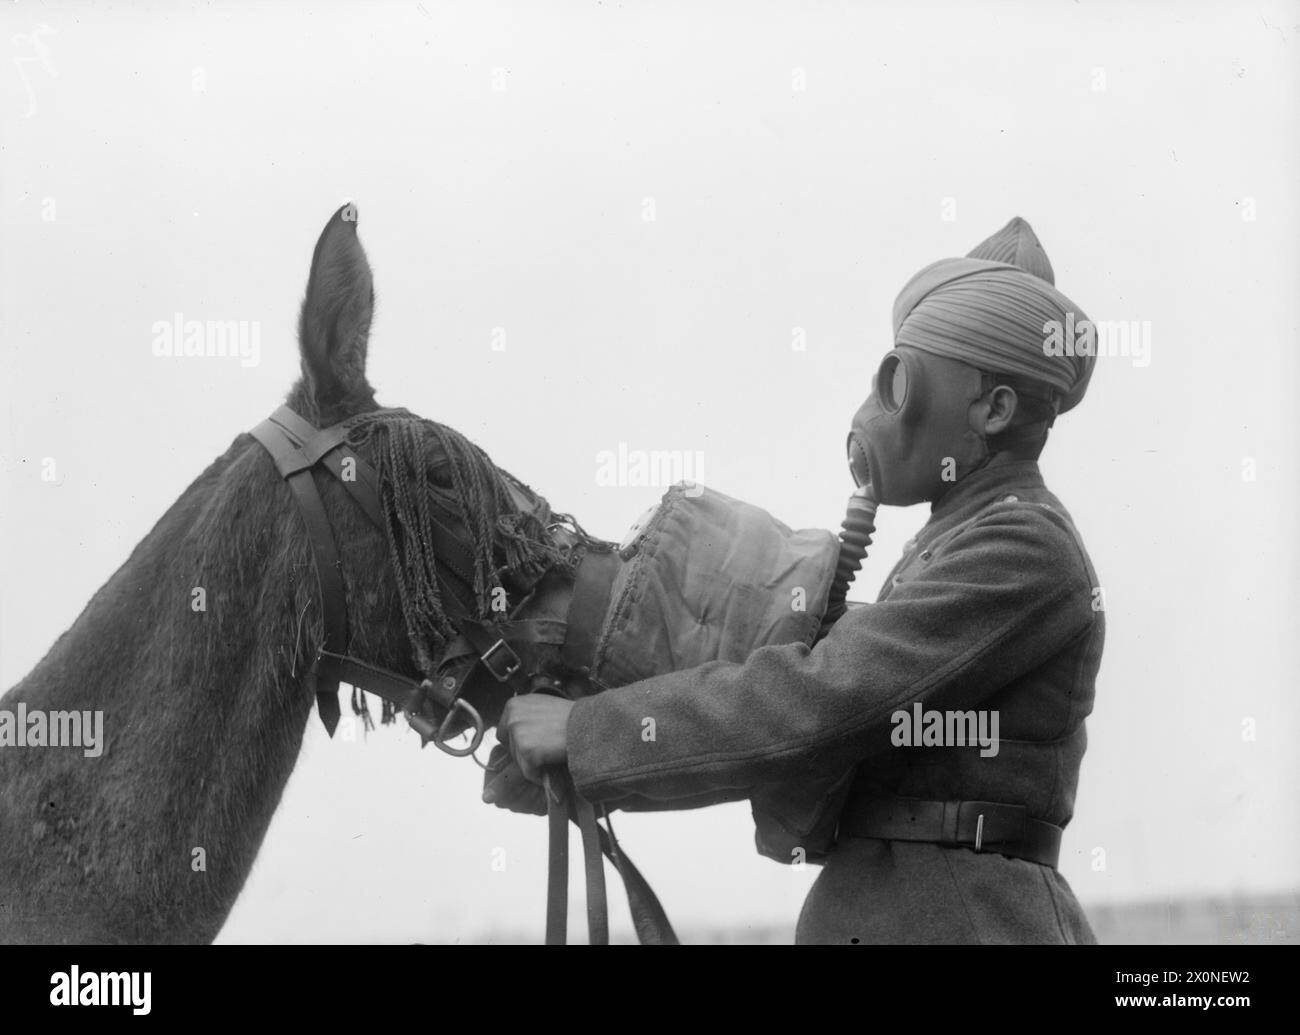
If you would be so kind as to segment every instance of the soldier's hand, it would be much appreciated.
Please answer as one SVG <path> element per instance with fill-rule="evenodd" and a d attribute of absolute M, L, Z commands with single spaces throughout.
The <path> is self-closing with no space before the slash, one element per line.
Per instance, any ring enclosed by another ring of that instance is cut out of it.
<path fill-rule="evenodd" d="M 526 779 L 505 745 L 499 743 L 491 751 L 484 776 L 483 801 L 500 808 L 524 814 L 547 815 L 545 789 Z"/>
<path fill-rule="evenodd" d="M 542 782 L 544 769 L 554 766 L 563 766 L 567 760 L 566 726 L 569 713 L 573 706 L 573 701 L 543 693 L 532 693 L 513 697 L 508 701 L 498 724 L 498 736 L 506 744 L 524 776 L 538 785 Z"/>

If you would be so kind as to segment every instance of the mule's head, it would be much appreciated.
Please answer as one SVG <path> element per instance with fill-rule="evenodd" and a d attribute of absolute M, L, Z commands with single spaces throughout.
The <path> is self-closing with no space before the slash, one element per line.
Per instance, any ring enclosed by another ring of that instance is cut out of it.
<path fill-rule="evenodd" d="M 590 542 L 585 536 L 556 531 L 547 501 L 503 471 L 454 430 L 398 409 L 380 408 L 365 373 L 374 298 L 372 272 L 357 234 L 357 208 L 349 203 L 333 215 L 316 244 L 299 322 L 302 375 L 285 400 L 291 409 L 320 428 L 343 423 L 358 454 L 378 470 L 386 529 L 377 529 L 332 478 L 318 479 L 342 562 L 350 630 L 349 655 L 416 679 L 437 677 L 446 647 L 456 633 L 450 617 L 467 609 L 479 618 L 564 618 L 573 571 L 573 544 Z M 511 691 L 479 667 L 465 685 L 465 696 L 493 724 Z M 472 561 L 447 566 L 435 532 L 438 520 L 472 550 Z M 562 677 L 557 650 L 542 649 L 542 665 Z M 304 643 L 303 663 L 309 664 L 315 647 Z M 280 489 L 286 509 L 296 507 L 288 492 Z M 312 615 L 319 619 L 319 602 L 311 601 Z M 356 694 L 353 709 L 365 706 Z M 320 634 L 319 620 L 308 626 Z"/>

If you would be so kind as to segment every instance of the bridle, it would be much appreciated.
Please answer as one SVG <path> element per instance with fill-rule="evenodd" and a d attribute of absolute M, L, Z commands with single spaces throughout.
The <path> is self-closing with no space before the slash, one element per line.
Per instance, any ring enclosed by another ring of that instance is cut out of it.
<path fill-rule="evenodd" d="M 481 666 L 516 693 L 545 692 L 565 696 L 563 684 L 536 662 L 536 647 L 557 646 L 565 665 L 579 671 L 589 666 L 619 563 L 616 551 L 587 548 L 578 567 L 565 620 L 515 618 L 533 595 L 538 578 L 506 620 L 482 619 L 472 612 L 474 553 L 458 530 L 460 518 L 433 498 L 428 501 L 442 600 L 457 635 L 446 648 L 434 677 L 417 680 L 350 656 L 346 598 L 338 549 L 316 480 L 316 471 L 323 468 L 338 481 L 382 534 L 386 529 L 377 471 L 347 444 L 347 422 L 320 429 L 284 405 L 250 432 L 267 451 L 295 496 L 313 552 L 325 634 L 310 671 L 321 719 L 332 737 L 340 717 L 338 690 L 342 681 L 390 702 L 427 743 L 453 756 L 472 755 L 484 739 L 485 725 L 481 714 L 463 695 L 467 680 Z M 557 769 L 544 775 L 550 840 L 546 932 L 546 944 L 563 944 L 567 935 L 568 825 L 571 819 L 581 830 L 586 874 L 589 942 L 608 944 L 608 916 L 602 855 L 610 859 L 623 879 L 638 937 L 643 944 L 677 944 L 677 939 L 657 897 L 618 844 L 606 814 L 607 829 L 597 821 L 594 807 L 577 794 L 566 771 Z M 468 746 L 447 743 L 458 721 L 471 733 Z M 508 479 L 511 496 L 524 511 L 535 503 Z M 572 546 L 580 537 L 560 525 L 552 532 Z"/>

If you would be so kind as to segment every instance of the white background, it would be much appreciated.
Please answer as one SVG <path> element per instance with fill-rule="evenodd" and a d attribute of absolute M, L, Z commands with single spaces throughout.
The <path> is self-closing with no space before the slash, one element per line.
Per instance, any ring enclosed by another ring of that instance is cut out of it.
<path fill-rule="evenodd" d="M 599 487 L 595 454 L 616 448 L 704 451 L 706 484 L 766 507 L 792 526 L 838 528 L 848 490 L 843 437 L 890 335 L 893 296 L 921 264 L 966 251 L 1018 213 L 1032 222 L 1055 266 L 1058 285 L 1096 319 L 1150 321 L 1150 365 L 1103 357 L 1085 403 L 1058 423 L 1043 459 L 1045 478 L 1076 516 L 1107 592 L 1108 638 L 1074 821 L 1066 831 L 1062 869 L 1085 904 L 1294 888 L 1300 864 L 1297 662 L 1297 101 L 1300 9 L 1281 3 L 891 5 L 640 4 L 98 5 L 22 2 L 0 9 L 8 60 L 0 64 L 0 295 L 3 302 L 0 443 L 0 688 L 22 679 L 186 485 L 235 437 L 277 406 L 297 373 L 296 316 L 316 235 L 339 202 L 355 200 L 379 298 L 368 371 L 382 401 L 455 426 L 594 532 L 616 539 L 663 487 Z M 416 747 L 415 735 L 396 725 L 354 742 L 327 740 L 313 714 L 303 754 L 223 941 L 464 941 L 541 937 L 545 823 L 482 806 L 478 768 Z M 746 805 L 623 820 L 617 828 L 681 930 L 792 925 L 815 868 L 796 873 L 756 856 Z M 154 358 L 151 326 L 179 312 L 196 319 L 261 321 L 262 361 Z M 868 601 L 926 510 L 883 510 L 877 543 L 853 595 Z M 29 61 L 33 34 L 48 50 L 49 66 Z M 58 483 L 39 480 L 42 458 L 58 461 Z"/>

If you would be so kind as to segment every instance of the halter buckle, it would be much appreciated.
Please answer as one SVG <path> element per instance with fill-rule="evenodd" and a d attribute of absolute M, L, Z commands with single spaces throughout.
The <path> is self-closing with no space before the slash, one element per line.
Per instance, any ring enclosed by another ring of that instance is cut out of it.
<path fill-rule="evenodd" d="M 522 663 L 516 652 L 502 639 L 498 639 L 480 656 L 480 660 L 497 681 L 506 682 L 520 670 Z M 497 658 L 504 662 L 504 668 L 499 667 Z"/>
<path fill-rule="evenodd" d="M 405 714 L 407 721 L 420 735 L 423 746 L 431 742 L 443 752 L 456 757 L 463 757 L 474 754 L 480 745 L 485 734 L 485 724 L 479 712 L 463 698 L 457 698 L 440 725 L 435 728 L 431 722 L 423 716 L 409 711 Z M 451 747 L 446 742 L 447 731 L 458 710 L 464 712 L 473 730 L 470 742 L 466 747 Z"/>

